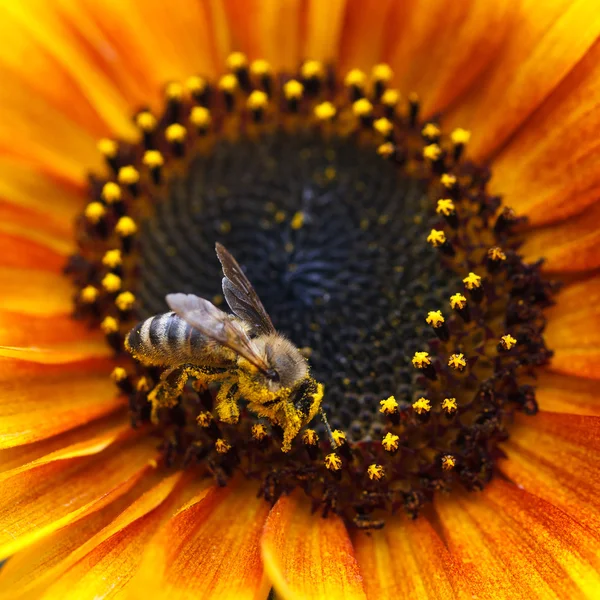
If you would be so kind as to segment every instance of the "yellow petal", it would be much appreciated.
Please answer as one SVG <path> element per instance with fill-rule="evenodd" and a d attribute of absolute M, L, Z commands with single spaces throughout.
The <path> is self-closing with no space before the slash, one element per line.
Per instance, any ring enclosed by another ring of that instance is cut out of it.
<path fill-rule="evenodd" d="M 150 543 L 138 576 L 132 584 L 130 593 L 136 598 L 189 598 L 250 599 L 266 598 L 269 586 L 265 576 L 260 558 L 259 538 L 270 506 L 262 499 L 256 498 L 256 485 L 252 483 L 229 483 L 225 488 L 211 488 L 197 499 L 178 511 Z"/>
<path fill-rule="evenodd" d="M 452 559 L 442 541 L 425 516 L 422 515 L 414 521 L 396 516 L 388 518 L 382 531 L 355 532 L 353 538 L 356 555 L 363 578 L 367 598 L 418 598 L 424 600 L 442 600 L 455 598 L 450 572 L 452 567 Z"/>
<path fill-rule="evenodd" d="M 366 598 L 361 575 L 347 530 L 342 520 L 332 513 L 325 520 L 318 514 L 312 514 L 310 501 L 297 492 L 289 496 L 282 496 L 271 511 L 267 520 L 261 541 L 262 553 L 266 571 L 276 590 L 284 599 L 303 598 L 329 600 Z"/>
<path fill-rule="evenodd" d="M 557 372 L 598 379 L 600 375 L 598 367 L 600 363 L 600 279 L 596 276 L 583 281 L 569 285 L 558 294 L 556 305 L 547 311 L 548 324 L 545 334 L 546 343 L 555 353 L 551 363 L 551 369 Z"/>
<path fill-rule="evenodd" d="M 41 440 L 81 425 L 121 408 L 124 403 L 109 376 L 113 363 L 109 360 L 92 360 L 76 362 L 64 365 L 41 365 L 37 363 L 0 358 L 0 448 L 8 448 Z"/>
<path fill-rule="evenodd" d="M 55 531 L 92 510 L 96 510 L 128 490 L 142 475 L 148 464 L 156 455 L 156 441 L 151 439 L 141 439 L 133 434 L 129 439 L 113 444 L 95 455 L 64 459 L 41 465 L 15 475 L 4 481 L 0 489 L 0 557 L 6 557 Z"/>
<path fill-rule="evenodd" d="M 581 523 L 596 531 L 600 530 L 600 466 L 598 460 L 600 449 L 600 417 L 583 416 L 541 412 L 532 419 L 519 414 L 509 441 L 502 445 L 508 459 L 500 461 L 499 468 L 508 478 L 529 492 L 551 503 Z"/>
<path fill-rule="evenodd" d="M 0 267 L 11 267 L 19 269 L 38 269 L 50 271 L 61 274 L 69 253 L 74 250 L 74 243 L 52 237 L 44 232 L 30 228 L 24 229 L 4 223 L 0 223 Z"/>
<path fill-rule="evenodd" d="M 319 0 L 309 0 L 306 12 L 306 21 L 304 26 L 303 47 L 303 56 L 312 59 L 328 62 L 334 61 L 337 57 L 339 43 L 344 22 L 344 10 L 346 6 L 347 0 L 330 0 L 326 3 Z"/>
<path fill-rule="evenodd" d="M 126 492 L 111 502 L 58 530 L 11 557 L 10 568 L 3 568 L 0 572 L 0 599 L 15 600 L 22 597 L 40 598 L 51 582 L 71 568 L 78 568 L 80 560 L 94 552 L 108 539 L 121 531 L 135 521 L 158 507 L 165 499 L 173 488 L 174 481 L 162 480 L 164 474 L 150 469 Z M 105 585 L 118 586 L 120 582 L 117 577 L 104 579 Z"/>
<path fill-rule="evenodd" d="M 594 43 L 600 33 L 600 15 L 594 3 L 569 0 L 548 0 L 541 6 L 533 0 L 527 0 L 520 4 L 519 11 L 512 23 L 497 58 L 464 96 L 445 121 L 451 129 L 456 126 L 467 127 L 472 133 L 469 148 L 470 155 L 478 160 L 487 158 L 500 148 L 553 91 L 583 57 Z M 517 196 L 524 196 L 521 188 Z"/>
<path fill-rule="evenodd" d="M 544 369 L 533 383 L 536 389 L 536 398 L 540 409 L 544 411 L 579 415 L 600 416 L 600 402 L 598 402 L 598 381 L 556 373 Z"/>

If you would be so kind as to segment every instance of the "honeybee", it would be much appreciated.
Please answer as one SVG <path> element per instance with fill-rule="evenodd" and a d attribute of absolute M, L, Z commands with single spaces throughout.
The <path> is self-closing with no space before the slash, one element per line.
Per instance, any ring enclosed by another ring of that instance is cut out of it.
<path fill-rule="evenodd" d="M 216 243 L 216 252 L 223 271 L 222 287 L 224 296 L 233 314 L 226 313 L 207 300 L 191 294 L 176 293 L 165 296 L 171 312 L 151 317 L 137 324 L 126 336 L 125 349 L 144 365 L 167 367 L 158 383 L 148 396 L 152 406 L 152 419 L 156 421 L 158 408 L 175 406 L 190 375 L 204 385 L 220 383 L 215 400 L 215 409 L 220 420 L 229 423 L 236 423 L 240 415 L 238 400 L 246 399 L 248 409 L 282 428 L 284 433 L 282 452 L 288 452 L 297 433 L 320 412 L 327 429 L 331 433 L 322 407 L 323 385 L 311 378 L 307 361 L 296 346 L 276 331 L 261 301 L 237 261 L 221 244 Z"/>

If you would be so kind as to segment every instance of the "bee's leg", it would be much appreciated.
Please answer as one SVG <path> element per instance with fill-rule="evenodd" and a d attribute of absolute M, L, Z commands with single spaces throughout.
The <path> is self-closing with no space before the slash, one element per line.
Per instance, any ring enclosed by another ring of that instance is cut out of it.
<path fill-rule="evenodd" d="M 281 450 L 284 452 L 288 452 L 291 448 L 291 443 L 297 435 L 302 427 L 303 423 L 302 413 L 290 402 L 284 402 L 281 409 L 283 413 L 283 418 L 279 419 L 279 423 L 283 428 L 284 436 Z"/>
<path fill-rule="evenodd" d="M 162 408 L 171 408 L 177 405 L 178 399 L 189 375 L 184 367 L 178 366 L 166 370 L 161 374 L 160 381 L 148 395 L 148 399 L 152 406 L 151 419 L 153 423 L 158 423 L 158 410 Z"/>
<path fill-rule="evenodd" d="M 215 407 L 220 421 L 227 423 L 234 424 L 239 421 L 240 414 L 238 404 L 238 400 L 240 395 L 238 385 L 236 382 L 224 381 L 221 385 L 216 397 Z"/>

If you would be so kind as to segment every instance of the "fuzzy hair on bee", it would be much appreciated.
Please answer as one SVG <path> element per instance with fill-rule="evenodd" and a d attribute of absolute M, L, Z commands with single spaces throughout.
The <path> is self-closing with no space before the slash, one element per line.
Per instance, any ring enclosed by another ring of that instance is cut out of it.
<path fill-rule="evenodd" d="M 222 285 L 224 296 L 233 314 L 226 313 L 207 300 L 194 295 L 177 293 L 166 295 L 166 301 L 172 312 L 153 316 L 137 324 L 126 336 L 125 348 L 133 357 L 146 366 L 166 367 L 160 381 L 147 397 L 152 404 L 152 418 L 156 421 L 158 409 L 175 406 L 189 376 L 204 384 L 219 383 L 215 401 L 215 409 L 220 420 L 229 423 L 236 423 L 240 418 L 239 401 L 244 398 L 249 410 L 283 429 L 282 451 L 287 452 L 298 432 L 320 413 L 335 447 L 322 406 L 323 386 L 311 377 L 308 362 L 294 344 L 276 331 L 261 301 L 238 263 L 222 245 L 217 244 L 215 248 L 223 270 Z"/>

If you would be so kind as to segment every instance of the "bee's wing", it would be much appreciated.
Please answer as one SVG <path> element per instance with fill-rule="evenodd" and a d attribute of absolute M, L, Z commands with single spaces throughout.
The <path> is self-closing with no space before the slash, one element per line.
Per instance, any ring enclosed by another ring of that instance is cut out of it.
<path fill-rule="evenodd" d="M 183 320 L 209 338 L 229 348 L 246 359 L 263 372 L 269 371 L 269 367 L 258 353 L 257 349 L 240 324 L 235 322 L 230 315 L 220 310 L 207 300 L 191 294 L 176 293 L 167 295 L 166 300 L 170 308 Z"/>
<path fill-rule="evenodd" d="M 235 259 L 221 244 L 216 243 L 216 252 L 220 262 L 225 276 L 222 281 L 223 292 L 226 300 L 232 311 L 239 317 L 250 325 L 255 335 L 275 333 L 275 329 L 262 303 L 242 269 Z"/>

